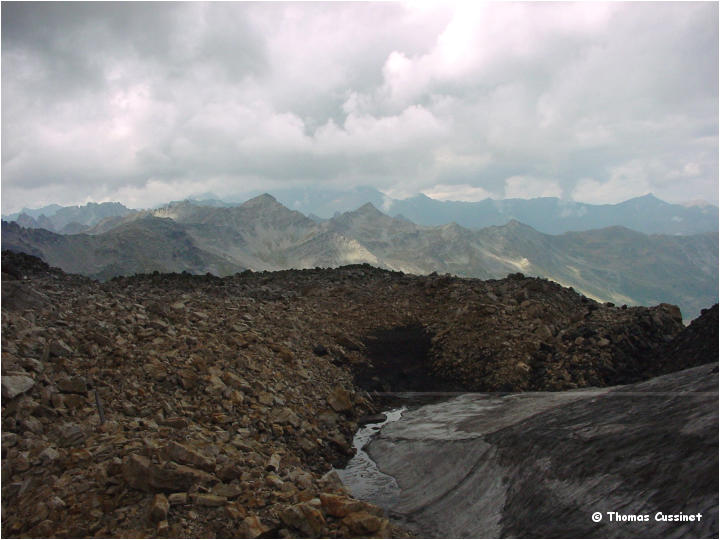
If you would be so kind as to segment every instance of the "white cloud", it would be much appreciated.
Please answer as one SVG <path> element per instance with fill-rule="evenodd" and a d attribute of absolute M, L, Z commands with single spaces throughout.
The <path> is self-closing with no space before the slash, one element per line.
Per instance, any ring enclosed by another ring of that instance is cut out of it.
<path fill-rule="evenodd" d="M 527 199 L 541 197 L 553 197 L 560 198 L 563 194 L 562 189 L 559 184 L 555 181 L 527 176 L 513 176 L 505 180 L 505 198 L 516 198 Z"/>
<path fill-rule="evenodd" d="M 682 172 L 683 176 L 688 177 L 693 177 L 697 176 L 701 174 L 701 167 L 698 163 L 692 162 L 684 164 Z"/>
<path fill-rule="evenodd" d="M 439 184 L 423 191 L 424 194 L 433 199 L 457 201 L 471 201 L 475 202 L 484 200 L 493 196 L 491 193 L 480 187 L 477 187 L 466 184 L 452 185 Z"/>
<path fill-rule="evenodd" d="M 375 116 L 353 112 L 349 113 L 342 127 L 338 126 L 332 121 L 319 128 L 314 135 L 315 151 L 319 153 L 334 152 L 339 151 L 352 154 L 361 154 L 369 152 L 385 153 L 389 151 L 401 149 L 422 141 L 442 137 L 445 129 L 441 122 L 429 111 L 420 105 L 412 105 L 396 115 Z"/>
<path fill-rule="evenodd" d="M 201 185 L 219 182 L 250 189 L 299 183 L 333 186 L 371 185 L 387 193 L 411 195 L 421 192 L 475 198 L 490 194 L 520 197 L 569 195 L 590 200 L 616 200 L 650 191 L 669 200 L 718 199 L 718 98 L 717 3 L 467 3 L 453 4 L 345 3 L 166 3 L 153 7 L 140 3 L 4 3 L 2 9 L 2 187 L 4 212 L 35 205 L 49 193 L 64 203 L 117 196 L 135 200 L 184 197 Z"/>
<path fill-rule="evenodd" d="M 642 163 L 634 161 L 612 169 L 609 179 L 604 182 L 589 178 L 580 179 L 572 193 L 572 197 L 574 201 L 596 204 L 615 204 L 628 199 L 645 195 L 652 191 L 647 172 Z"/>

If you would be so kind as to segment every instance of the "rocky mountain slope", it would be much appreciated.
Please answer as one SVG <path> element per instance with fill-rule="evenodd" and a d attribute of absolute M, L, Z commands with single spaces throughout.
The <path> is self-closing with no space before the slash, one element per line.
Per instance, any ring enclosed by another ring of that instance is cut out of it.
<path fill-rule="evenodd" d="M 452 224 L 435 227 L 421 227 L 407 220 L 392 218 L 369 204 L 319 223 L 285 207 L 267 194 L 233 208 L 201 206 L 187 202 L 175 203 L 158 209 L 105 220 L 86 235 L 51 236 L 46 232 L 3 224 L 3 247 L 33 254 L 64 270 L 100 278 L 157 270 L 227 275 L 240 269 L 275 270 L 294 268 L 333 267 L 349 264 L 364 263 L 415 274 L 443 273 L 482 278 L 498 278 L 517 271 L 548 278 L 600 300 L 633 305 L 651 305 L 663 302 L 679 305 L 687 321 L 699 313 L 700 309 L 718 300 L 718 250 L 716 233 L 679 237 L 641 234 L 619 227 L 553 236 L 543 234 L 514 220 L 506 225 L 474 231 Z"/>
<path fill-rule="evenodd" d="M 117 275 L 157 271 L 185 271 L 195 274 L 208 273 L 227 275 L 243 268 L 198 247 L 184 228 L 171 220 L 147 216 L 135 219 L 116 227 L 102 235 L 95 236 L 86 234 L 60 235 L 41 229 L 28 229 L 20 227 L 15 223 L 2 222 L 2 248 L 37 256 L 70 273 L 77 273 L 98 279 L 109 279 Z"/>
<path fill-rule="evenodd" d="M 367 390 L 398 388 L 398 381 L 435 382 L 433 387 L 484 390 L 562 389 L 639 380 L 675 367 L 664 362 L 664 352 L 683 331 L 678 310 L 672 306 L 624 309 L 596 303 L 556 284 L 519 275 L 496 281 L 410 276 L 362 265 L 326 270 L 243 273 L 224 278 L 183 274 L 153 274 L 118 278 L 101 283 L 53 269 L 32 256 L 3 251 L 2 268 L 2 520 L 3 536 L 301 536 L 330 537 L 403 535 L 374 506 L 352 500 L 329 471 L 330 464 L 342 464 L 351 452 L 350 442 L 361 416 L 377 411 Z M 398 358 L 392 363 L 386 353 L 392 348 Z"/>

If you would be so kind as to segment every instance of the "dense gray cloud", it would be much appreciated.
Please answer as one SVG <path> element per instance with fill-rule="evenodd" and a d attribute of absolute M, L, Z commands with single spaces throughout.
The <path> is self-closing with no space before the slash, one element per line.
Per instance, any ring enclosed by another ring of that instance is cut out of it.
<path fill-rule="evenodd" d="M 595 203 L 615 202 L 650 192 L 669 201 L 704 199 L 715 202 L 718 196 L 718 6 L 714 3 L 487 3 L 438 4 L 362 3 L 2 3 L 2 212 L 54 202 L 68 204 L 115 199 L 137 208 L 206 192 L 229 198 L 252 190 L 306 184 L 330 187 L 372 185 L 397 198 L 421 192 L 437 197 L 460 200 L 511 197 L 555 196 Z"/>

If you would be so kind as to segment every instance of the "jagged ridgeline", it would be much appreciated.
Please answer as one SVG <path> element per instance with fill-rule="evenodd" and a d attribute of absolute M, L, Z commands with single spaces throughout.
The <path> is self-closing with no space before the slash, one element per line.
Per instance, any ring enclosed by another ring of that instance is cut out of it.
<path fill-rule="evenodd" d="M 123 208 L 102 208 L 103 212 L 119 212 L 99 220 L 101 207 L 93 207 L 87 220 L 93 219 L 82 234 L 64 234 L 2 222 L 3 248 L 32 254 L 66 271 L 104 280 L 120 275 L 160 271 L 226 276 L 245 269 L 257 271 L 340 266 L 358 263 L 414 274 L 446 273 L 483 279 L 500 278 L 515 272 L 547 278 L 595 299 L 623 305 L 655 305 L 663 302 L 678 305 L 686 322 L 698 316 L 701 309 L 718 301 L 718 232 L 682 235 L 645 234 L 619 226 L 559 234 L 544 234 L 513 219 L 504 225 L 471 230 L 454 223 L 430 226 L 417 225 L 405 218 L 387 216 L 370 203 L 327 220 L 311 219 L 296 211 L 292 211 L 267 194 L 233 207 L 205 206 L 187 201 L 173 203 L 154 210 L 130 212 Z M 681 210 L 665 204 L 673 210 L 663 210 L 668 220 Z M 589 219 L 587 229 L 608 222 Z"/>
<path fill-rule="evenodd" d="M 624 383 L 717 359 L 717 306 L 705 312 L 698 323 L 684 329 L 677 307 L 625 308 L 601 304 L 550 281 L 515 274 L 504 279 L 486 281 L 437 276 L 412 276 L 359 264 L 333 269 L 238 273 L 224 278 L 177 273 L 118 277 L 103 283 L 54 269 L 33 256 L 2 251 L 2 404 L 3 536 L 89 536 L 256 537 L 260 536 L 367 537 L 402 537 L 406 532 L 389 522 L 378 507 L 352 499 L 329 469 L 344 464 L 352 453 L 351 439 L 362 417 L 379 412 L 368 389 L 554 390 Z"/>

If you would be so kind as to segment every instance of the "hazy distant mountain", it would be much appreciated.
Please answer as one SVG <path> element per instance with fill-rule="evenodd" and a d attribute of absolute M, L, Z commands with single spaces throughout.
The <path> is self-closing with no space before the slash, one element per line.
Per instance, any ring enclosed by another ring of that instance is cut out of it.
<path fill-rule="evenodd" d="M 370 203 L 378 208 L 382 208 L 383 203 L 389 199 L 382 193 L 374 188 L 362 186 L 343 190 L 335 189 L 321 189 L 306 187 L 279 189 L 272 190 L 271 194 L 281 203 L 287 207 L 307 215 L 313 214 L 323 219 L 332 218 L 335 214 L 354 210 L 366 203 Z"/>
<path fill-rule="evenodd" d="M 344 191 L 301 188 L 272 191 L 278 200 L 290 208 L 326 219 L 338 212 L 350 211 L 368 202 L 392 216 L 402 216 L 420 225 L 436 226 L 454 222 L 466 228 L 476 229 L 497 225 L 503 225 L 514 219 L 547 234 L 556 234 L 615 226 L 622 226 L 648 234 L 693 234 L 718 231 L 718 207 L 710 204 L 669 204 L 651 195 L 647 195 L 616 204 L 594 205 L 552 198 L 485 200 L 477 202 L 445 201 L 436 200 L 421 194 L 405 199 L 391 199 L 373 188 L 362 187 Z"/>
<path fill-rule="evenodd" d="M 706 202 L 671 204 L 649 195 L 610 205 L 594 205 L 552 198 L 487 200 L 477 202 L 443 201 L 433 199 L 421 194 L 405 199 L 391 199 L 372 187 L 360 187 L 344 190 L 322 189 L 305 187 L 274 190 L 273 195 L 287 208 L 301 212 L 317 223 L 341 213 L 351 211 L 369 202 L 389 215 L 409 220 L 420 225 L 437 226 L 454 222 L 466 228 L 475 229 L 503 225 L 514 219 L 544 233 L 552 234 L 620 226 L 648 234 L 674 234 L 686 235 L 718 231 L 718 207 Z M 3 217 L 26 227 L 43 228 L 57 232 L 99 234 L 127 221 L 123 218 L 135 212 L 118 203 L 89 204 L 81 207 L 61 207 L 54 205 L 36 210 L 29 210 Z M 181 205 L 222 208 L 234 208 L 243 204 L 219 200 L 211 193 L 200 199 L 192 199 L 170 203 L 162 207 Z M 130 219 L 155 212 L 158 208 L 144 211 Z"/>
<path fill-rule="evenodd" d="M 20 215 L 24 214 L 32 218 L 36 219 L 42 215 L 48 217 L 52 216 L 63 207 L 57 204 L 52 204 L 50 205 L 35 209 L 24 208 L 15 213 L 1 216 L 6 220 L 11 221 L 17 221 Z"/>
<path fill-rule="evenodd" d="M 438 201 L 422 195 L 403 200 L 395 200 L 385 206 L 389 214 L 401 214 L 412 221 L 427 225 L 437 225 L 454 221 L 467 228 L 481 228 L 494 225 L 502 225 L 513 219 L 529 225 L 541 232 L 552 234 L 601 228 L 612 226 L 622 226 L 648 234 L 691 234 L 718 231 L 718 208 L 712 205 L 687 207 L 682 205 L 667 203 L 651 195 L 644 196 L 613 205 L 592 205 L 553 198 L 489 200 L 477 202 Z"/>
<path fill-rule="evenodd" d="M 515 220 L 505 225 L 471 230 L 453 223 L 433 227 L 417 225 L 406 219 L 392 218 L 369 204 L 319 223 L 285 207 L 267 194 L 235 207 L 206 207 L 186 201 L 117 218 L 115 228 L 97 234 L 59 235 L 3 223 L 3 248 L 31 253 L 64 270 L 106 279 L 112 275 L 155 270 L 226 274 L 242 269 L 271 270 L 294 268 L 329 267 L 366 262 L 376 266 L 418 274 L 436 272 L 483 278 L 498 278 L 516 272 L 550 278 L 596 299 L 618 303 L 652 305 L 666 301 L 680 306 L 686 319 L 694 318 L 702 308 L 718 302 L 718 233 L 685 236 L 647 235 L 619 227 L 549 236 Z"/>
<path fill-rule="evenodd" d="M 74 206 L 62 207 L 58 205 L 52 205 L 34 210 L 23 209 L 20 213 L 12 214 L 3 218 L 9 221 L 15 221 L 24 227 L 37 228 L 43 228 L 55 232 L 70 234 L 81 232 L 95 225 L 104 219 L 111 217 L 124 216 L 134 212 L 120 203 L 114 202 L 106 202 L 104 203 L 89 203 L 83 206 Z"/>

